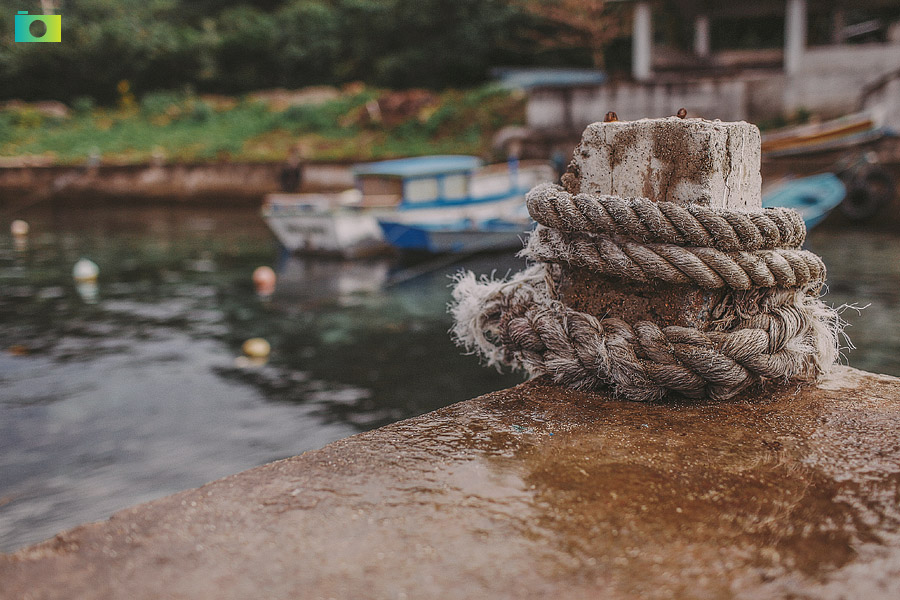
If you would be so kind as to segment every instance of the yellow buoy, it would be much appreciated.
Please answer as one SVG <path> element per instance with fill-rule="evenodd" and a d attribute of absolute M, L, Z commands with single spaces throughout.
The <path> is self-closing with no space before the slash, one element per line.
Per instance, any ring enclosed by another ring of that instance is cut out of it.
<path fill-rule="evenodd" d="M 252 338 L 245 341 L 242 346 L 242 350 L 247 357 L 260 359 L 268 357 L 271 350 L 270 344 L 264 338 Z"/>

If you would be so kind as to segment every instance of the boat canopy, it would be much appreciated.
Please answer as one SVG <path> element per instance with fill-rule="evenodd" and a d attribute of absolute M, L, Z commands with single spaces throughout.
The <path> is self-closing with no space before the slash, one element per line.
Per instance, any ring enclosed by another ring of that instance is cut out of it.
<path fill-rule="evenodd" d="M 357 176 L 367 176 L 371 175 L 404 178 L 404 179 L 471 172 L 484 164 L 478 157 L 463 155 L 435 155 L 382 161 L 354 166 L 353 172 Z"/>

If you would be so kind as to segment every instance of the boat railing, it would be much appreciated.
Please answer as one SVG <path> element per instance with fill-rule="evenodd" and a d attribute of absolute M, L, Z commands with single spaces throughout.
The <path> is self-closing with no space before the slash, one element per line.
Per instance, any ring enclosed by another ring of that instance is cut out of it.
<path fill-rule="evenodd" d="M 329 193 L 272 193 L 265 196 L 263 207 L 271 210 L 288 209 L 294 209 L 325 210 L 335 205 L 337 194 Z"/>
<path fill-rule="evenodd" d="M 537 160 L 518 161 L 515 170 L 510 169 L 509 163 L 501 163 L 488 166 L 480 169 L 473 174 L 472 181 L 472 196 L 481 196 L 505 193 L 515 189 L 529 189 L 537 184 L 552 181 L 556 178 L 553 168 L 547 161 Z"/>
<path fill-rule="evenodd" d="M 365 209 L 374 208 L 388 208 L 395 207 L 400 204 L 402 197 L 397 194 L 364 194 L 359 203 L 351 206 Z"/>

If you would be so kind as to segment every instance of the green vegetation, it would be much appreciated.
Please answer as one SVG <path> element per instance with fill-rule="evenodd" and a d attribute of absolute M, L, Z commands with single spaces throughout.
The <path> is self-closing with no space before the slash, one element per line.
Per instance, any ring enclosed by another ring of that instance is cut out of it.
<path fill-rule="evenodd" d="M 357 160 L 439 153 L 491 153 L 490 142 L 498 128 L 523 122 L 523 99 L 510 93 L 484 86 L 495 66 L 592 66 L 602 54 L 600 47 L 620 30 L 604 22 L 605 0 L 592 0 L 588 11 L 569 19 L 554 18 L 561 8 L 576 10 L 580 0 L 77 0 L 49 2 L 62 17 L 62 43 L 14 43 L 14 18 L 19 9 L 38 15 L 47 4 L 33 0 L 0 0 L 0 158 L 37 156 L 47 163 L 79 164 L 99 155 L 104 162 L 135 163 L 150 161 L 281 160 L 297 145 L 308 159 Z"/>
<path fill-rule="evenodd" d="M 255 0 L 88 0 L 57 2 L 62 19 L 62 43 L 13 43 L 13 20 L 18 9 L 40 14 L 42 5 L 35 0 L 0 0 L 0 99 L 72 101 L 87 96 L 106 106 L 116 101 L 118 82 L 128 80 L 137 98 L 157 90 L 188 89 L 201 93 L 237 94 L 277 87 L 296 89 L 313 85 L 341 85 L 356 81 L 380 87 L 423 87 L 433 89 L 470 87 L 487 81 L 491 67 L 502 65 L 590 65 L 591 51 L 576 47 L 544 44 L 548 40 L 562 39 L 567 26 L 550 23 L 528 9 L 535 0 Z"/>
<path fill-rule="evenodd" d="M 337 88 L 310 88 L 294 92 L 276 91 L 239 97 L 165 92 L 148 93 L 138 103 L 132 94 L 126 81 L 119 86 L 117 108 L 95 107 L 88 99 L 74 102 L 69 116 L 54 115 L 39 104 L 17 103 L 0 110 L 0 156 L 43 156 L 54 163 L 79 164 L 98 153 L 108 163 L 138 163 L 156 159 L 185 162 L 223 160 L 267 161 L 284 159 L 291 147 L 299 147 L 307 159 L 360 161 L 403 156 L 444 153 L 491 154 L 490 141 L 499 128 L 524 121 L 524 99 L 518 94 L 492 87 L 432 92 L 424 90 L 388 91 L 357 84 Z"/>

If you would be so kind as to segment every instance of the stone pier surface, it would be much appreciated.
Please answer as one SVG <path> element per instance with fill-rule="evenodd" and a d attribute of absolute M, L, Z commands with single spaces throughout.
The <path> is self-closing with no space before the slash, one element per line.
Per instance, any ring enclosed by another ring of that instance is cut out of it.
<path fill-rule="evenodd" d="M 900 379 L 842 367 L 815 386 L 776 388 L 722 403 L 632 403 L 547 385 L 540 379 L 331 444 L 322 449 L 242 473 L 205 486 L 117 513 L 107 522 L 82 526 L 12 555 L 0 555 L 0 597 L 20 599 L 78 598 L 177 599 L 284 598 L 868 598 L 900 599 Z"/>

